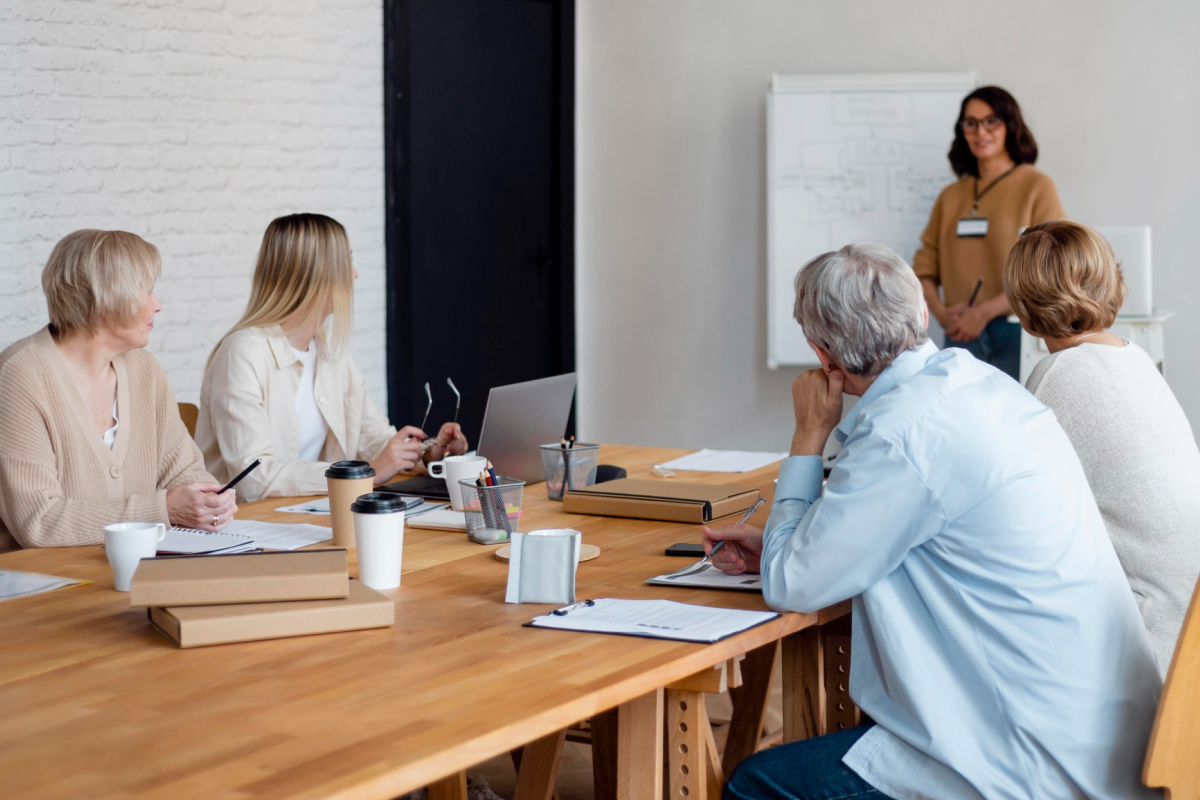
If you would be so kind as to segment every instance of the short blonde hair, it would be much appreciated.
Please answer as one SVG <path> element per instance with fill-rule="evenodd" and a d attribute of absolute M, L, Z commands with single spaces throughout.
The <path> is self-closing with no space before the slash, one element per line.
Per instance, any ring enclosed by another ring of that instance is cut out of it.
<path fill-rule="evenodd" d="M 1004 271 L 1004 288 L 1009 304 L 1027 331 L 1039 337 L 1063 338 L 1086 331 L 1111 327 L 1125 299 L 1126 286 L 1114 253 L 1108 241 L 1092 228 L 1071 221 L 1051 221 L 1027 228 L 1009 254 Z"/>
<path fill-rule="evenodd" d="M 350 245 L 344 227 L 334 219 L 320 214 L 300 213 L 277 218 L 268 225 L 263 237 L 252 282 L 251 296 L 243 316 L 225 336 L 244 329 L 285 324 L 298 325 L 330 315 L 329 321 L 320 326 L 318 332 L 326 347 L 336 352 L 347 344 L 351 322 L 353 286 L 353 270 Z"/>
<path fill-rule="evenodd" d="M 71 335 L 78 332 L 94 333 L 102 326 L 110 324 L 121 325 L 135 319 L 142 307 L 145 293 L 161 275 L 161 257 L 156 247 L 135 234 L 127 232 L 86 229 L 68 234 L 56 244 L 43 271 L 42 282 L 52 328 L 57 335 Z"/>

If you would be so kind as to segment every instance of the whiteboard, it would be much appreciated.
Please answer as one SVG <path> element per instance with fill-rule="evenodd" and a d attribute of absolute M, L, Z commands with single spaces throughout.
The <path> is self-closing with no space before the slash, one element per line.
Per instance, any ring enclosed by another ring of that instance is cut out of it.
<path fill-rule="evenodd" d="M 962 98 L 977 85 L 977 76 L 970 72 L 772 76 L 767 103 L 768 268 L 768 367 L 819 363 L 793 318 L 794 278 L 801 267 L 813 257 L 854 242 L 869 240 L 885 244 L 911 263 L 939 191 L 956 179 L 947 159 Z"/>

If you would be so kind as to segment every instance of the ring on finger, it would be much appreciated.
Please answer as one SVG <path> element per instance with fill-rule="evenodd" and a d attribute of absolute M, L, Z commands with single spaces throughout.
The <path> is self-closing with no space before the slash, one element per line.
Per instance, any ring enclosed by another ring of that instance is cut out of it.
<path fill-rule="evenodd" d="M 220 524 L 220 515 L 214 515 L 212 519 L 212 524 L 215 526 Z"/>

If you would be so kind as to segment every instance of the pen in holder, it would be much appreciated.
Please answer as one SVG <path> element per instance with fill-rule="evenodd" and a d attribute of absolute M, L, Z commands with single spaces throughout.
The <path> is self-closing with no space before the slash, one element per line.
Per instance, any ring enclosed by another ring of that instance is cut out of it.
<path fill-rule="evenodd" d="M 460 483 L 468 537 L 477 543 L 490 544 L 508 541 L 519 525 L 523 495 L 524 481 L 499 475 L 495 486 L 480 486 L 475 480 L 461 478 Z"/>
<path fill-rule="evenodd" d="M 547 495 L 550 500 L 561 500 L 565 491 L 583 488 L 595 484 L 600 448 L 599 444 L 571 443 L 571 447 L 560 444 L 540 445 L 545 475 Z"/>

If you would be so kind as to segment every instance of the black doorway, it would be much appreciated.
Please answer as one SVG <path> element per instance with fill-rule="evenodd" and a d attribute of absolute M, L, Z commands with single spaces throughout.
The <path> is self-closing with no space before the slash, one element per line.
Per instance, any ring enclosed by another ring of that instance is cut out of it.
<path fill-rule="evenodd" d="M 573 192 L 574 162 L 574 0 L 385 0 L 385 130 L 388 364 L 389 416 L 394 425 L 420 425 L 426 406 L 423 384 L 429 381 L 435 399 L 426 434 L 452 417 L 454 399 L 445 379 L 450 376 L 463 395 L 459 421 L 473 447 L 478 440 L 489 388 L 574 370 Z"/>

